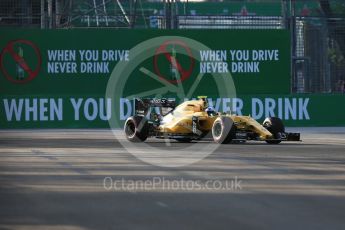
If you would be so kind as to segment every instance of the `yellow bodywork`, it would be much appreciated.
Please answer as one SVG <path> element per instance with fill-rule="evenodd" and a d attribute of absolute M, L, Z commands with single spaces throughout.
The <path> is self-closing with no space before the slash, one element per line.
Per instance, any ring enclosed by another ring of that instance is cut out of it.
<path fill-rule="evenodd" d="M 207 112 L 205 112 L 206 102 L 203 100 L 193 100 L 191 101 L 186 101 L 181 104 L 174 109 L 174 111 L 164 116 L 159 127 L 159 131 L 163 133 L 176 134 L 183 134 L 185 135 L 193 133 L 192 126 L 192 117 L 194 116 L 198 117 L 198 129 L 202 132 L 207 132 L 211 131 L 214 122 L 221 114 L 219 113 L 209 116 Z M 236 126 L 237 130 L 241 130 L 250 131 L 257 133 L 260 139 L 263 140 L 274 138 L 272 134 L 260 124 L 255 120 L 249 116 L 240 116 L 227 114 L 221 116 L 226 116 L 231 117 L 234 122 Z"/>
<path fill-rule="evenodd" d="M 249 116 L 244 116 L 230 115 L 230 116 L 234 122 L 238 130 L 245 130 L 254 132 L 258 134 L 261 140 L 272 139 L 273 137 L 272 133 L 271 133 L 259 123 L 256 120 Z"/>

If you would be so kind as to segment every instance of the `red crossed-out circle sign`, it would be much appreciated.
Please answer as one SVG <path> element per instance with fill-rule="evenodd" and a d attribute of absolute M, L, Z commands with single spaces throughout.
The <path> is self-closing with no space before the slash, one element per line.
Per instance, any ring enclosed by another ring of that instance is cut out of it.
<path fill-rule="evenodd" d="M 6 46 L 3 49 L 0 55 L 0 68 L 7 80 L 11 81 L 11 82 L 20 84 L 29 82 L 30 81 L 34 79 L 38 74 L 40 70 L 42 62 L 41 55 L 39 48 L 34 44 L 30 41 L 21 39 L 17 40 L 15 40 L 8 42 Z M 37 59 L 37 63 L 34 69 L 31 68 L 27 63 L 24 58 L 19 55 L 15 50 L 14 47 L 18 44 L 24 44 L 30 47 L 34 50 L 35 55 Z M 27 73 L 28 77 L 25 78 L 20 80 L 15 77 L 10 75 L 4 64 L 4 58 L 8 55 Z"/>
<path fill-rule="evenodd" d="M 154 68 L 157 75 L 162 79 L 171 83 L 176 83 L 181 82 L 185 80 L 192 74 L 194 66 L 194 59 L 191 50 L 187 45 L 187 44 L 179 40 L 170 40 L 165 42 L 160 46 L 157 49 L 154 56 Z M 180 79 L 172 80 L 166 78 L 161 72 L 158 65 L 158 59 L 161 55 L 162 54 L 173 67 L 176 68 L 180 75 Z M 167 46 L 169 45 L 177 45 L 183 48 L 188 56 L 190 61 L 189 62 L 189 67 L 188 69 L 184 69 L 180 63 L 175 59 L 174 61 L 172 56 L 169 51 L 168 53 Z"/>

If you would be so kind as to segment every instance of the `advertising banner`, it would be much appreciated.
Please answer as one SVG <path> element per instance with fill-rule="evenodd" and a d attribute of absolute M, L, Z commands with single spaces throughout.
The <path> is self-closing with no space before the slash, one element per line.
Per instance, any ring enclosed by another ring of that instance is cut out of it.
<path fill-rule="evenodd" d="M 109 128 L 108 120 L 114 118 L 119 121 L 118 124 L 123 124 L 126 118 L 133 113 L 133 101 L 123 98 L 118 99 L 115 103 L 114 98 L 106 98 L 95 95 L 83 96 L 72 96 L 34 95 L 30 96 L 12 96 L 0 98 L 1 117 L 0 128 Z M 338 106 L 344 103 L 345 99 L 345 95 L 333 95 L 313 94 L 311 95 L 247 95 L 234 98 L 208 98 L 208 103 L 218 111 L 223 112 L 231 112 L 240 115 L 250 115 L 259 121 L 263 121 L 265 117 L 273 116 L 280 117 L 287 126 L 345 126 L 345 110 L 344 106 Z"/>
<path fill-rule="evenodd" d="M 218 111 L 249 115 L 261 121 L 267 116 L 279 116 L 290 126 L 335 125 L 345 125 L 345 112 L 338 105 L 344 101 L 344 95 L 290 95 L 290 51 L 289 32 L 284 30 L 187 30 L 50 30 L 41 30 L 1 30 L 0 45 L 0 128 L 102 128 L 109 127 L 109 122 L 112 118 L 122 122 L 133 113 L 132 98 L 137 97 L 173 97 L 180 101 L 200 96 L 207 96 L 210 104 Z M 326 120 L 325 115 L 334 117 Z"/>
<path fill-rule="evenodd" d="M 2 94 L 14 95 L 47 94 L 67 95 L 76 94 L 82 95 L 93 94 L 104 95 L 107 83 L 115 66 L 120 63 L 135 65 L 132 71 L 126 76 L 132 85 L 128 90 L 139 87 L 143 91 L 150 90 L 152 86 L 159 83 L 152 81 L 147 72 L 153 73 L 161 79 L 175 83 L 181 79 L 183 86 L 187 88 L 193 84 L 199 76 L 201 80 L 197 90 L 203 94 L 210 94 L 212 90 L 212 81 L 221 75 L 231 78 L 234 83 L 238 94 L 289 93 L 290 87 L 290 51 L 289 32 L 284 30 L 233 30 L 229 31 L 221 30 L 79 30 L 27 30 L 1 30 L 0 47 L 1 51 L 0 62 L 0 90 Z M 133 63 L 130 50 L 153 38 L 160 38 L 152 49 L 145 50 L 147 57 L 139 63 Z M 194 47 L 196 43 L 203 46 Z"/>

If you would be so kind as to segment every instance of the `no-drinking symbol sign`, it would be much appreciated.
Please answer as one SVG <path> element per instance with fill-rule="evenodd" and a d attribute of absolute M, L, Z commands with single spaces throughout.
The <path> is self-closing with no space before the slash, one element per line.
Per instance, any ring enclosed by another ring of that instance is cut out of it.
<path fill-rule="evenodd" d="M 19 84 L 26 83 L 34 79 L 38 74 L 40 70 L 42 62 L 41 55 L 39 48 L 34 44 L 30 41 L 21 39 L 19 40 L 15 40 L 8 42 L 1 52 L 0 57 L 0 67 L 1 71 L 6 78 L 13 83 L 17 83 Z"/>
<path fill-rule="evenodd" d="M 156 51 L 154 58 L 154 68 L 157 75 L 163 80 L 167 81 L 171 83 L 176 83 L 181 82 L 185 80 L 190 77 L 193 71 L 194 67 L 194 60 L 191 49 L 184 42 L 177 40 L 171 40 L 163 43 Z M 161 57 L 171 65 L 172 74 L 176 75 L 174 79 L 169 79 L 169 76 L 162 73 L 160 66 L 158 63 L 159 58 Z M 176 48 L 179 48 L 180 52 L 184 54 L 188 57 L 189 61 L 188 62 L 188 68 L 183 67 L 179 60 L 177 60 L 176 55 Z M 168 48 L 172 46 L 172 55 Z"/>

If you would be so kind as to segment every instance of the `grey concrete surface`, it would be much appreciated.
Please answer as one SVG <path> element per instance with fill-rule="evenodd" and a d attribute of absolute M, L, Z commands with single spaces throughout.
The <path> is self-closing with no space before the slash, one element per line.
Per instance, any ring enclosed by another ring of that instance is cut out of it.
<path fill-rule="evenodd" d="M 0 229 L 37 229 L 53 230 L 57 229 L 78 230 L 101 229 L 339 229 L 345 229 L 345 128 L 290 128 L 289 131 L 301 131 L 303 142 L 270 145 L 259 142 L 249 142 L 242 144 L 223 145 L 206 158 L 194 164 L 176 168 L 168 168 L 151 165 L 143 162 L 127 152 L 109 130 L 0 130 Z M 164 153 L 165 148 L 183 150 L 188 144 L 172 143 L 168 147 L 162 140 L 150 139 L 148 143 Z M 193 152 L 203 148 L 209 143 L 201 142 L 193 146 Z"/>

